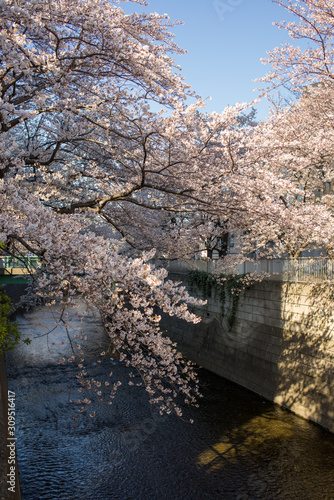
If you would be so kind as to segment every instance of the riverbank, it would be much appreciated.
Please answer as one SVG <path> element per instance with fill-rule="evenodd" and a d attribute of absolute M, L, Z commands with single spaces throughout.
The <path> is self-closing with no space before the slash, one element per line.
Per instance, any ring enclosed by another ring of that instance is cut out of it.
<path fill-rule="evenodd" d="M 9 435 L 8 412 L 8 388 L 6 371 L 5 356 L 0 354 L 0 471 L 1 475 L 0 482 L 0 500 L 21 500 L 21 496 L 17 462 L 16 455 L 14 461 L 14 446 L 15 440 Z M 5 276 L 0 276 L 0 285 L 11 299 L 13 304 L 18 304 L 27 287 L 27 279 L 18 277 L 14 278 Z M 15 398 L 13 401 L 11 411 L 11 419 L 15 418 Z M 11 424 L 15 422 L 15 420 L 11 420 Z M 12 480 L 12 484 L 6 481 Z M 9 486 L 13 491 L 8 490 Z M 12 447 L 7 445 L 12 443 Z M 15 423 L 13 426 L 15 431 Z"/>
<path fill-rule="evenodd" d="M 0 468 L 1 472 L 0 491 L 0 496 L 1 500 L 21 500 L 21 496 L 17 461 L 13 451 L 15 442 L 12 435 L 9 435 L 9 431 L 8 416 L 8 388 L 4 355 L 0 355 Z M 10 416 L 15 415 L 15 411 L 13 411 Z M 13 446 L 8 446 L 9 443 Z"/>

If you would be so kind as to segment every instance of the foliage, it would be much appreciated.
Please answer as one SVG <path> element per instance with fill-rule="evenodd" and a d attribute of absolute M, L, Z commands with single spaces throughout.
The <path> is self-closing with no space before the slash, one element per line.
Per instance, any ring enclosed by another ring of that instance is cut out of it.
<path fill-rule="evenodd" d="M 17 322 L 11 322 L 9 317 L 11 310 L 11 300 L 6 294 L 0 286 L 0 355 L 6 351 L 10 351 L 14 349 L 18 345 L 20 341 L 20 334 L 17 327 Z M 28 338 L 23 341 L 27 344 L 31 343 Z"/>
<path fill-rule="evenodd" d="M 187 272 L 187 281 L 189 284 L 191 292 L 194 293 L 200 291 L 203 299 L 206 300 L 213 297 L 219 300 L 221 304 L 221 313 L 222 317 L 226 316 L 227 324 L 231 331 L 235 322 L 240 295 L 244 290 L 250 288 L 253 281 L 249 274 L 238 275 L 214 274 L 196 270 L 192 270 Z"/>

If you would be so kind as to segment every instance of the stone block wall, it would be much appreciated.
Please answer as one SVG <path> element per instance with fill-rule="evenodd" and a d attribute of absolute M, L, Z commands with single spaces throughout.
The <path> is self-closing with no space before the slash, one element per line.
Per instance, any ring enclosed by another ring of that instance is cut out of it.
<path fill-rule="evenodd" d="M 199 325 L 188 324 L 175 318 L 163 317 L 163 325 L 170 337 L 178 343 L 180 349 L 188 358 L 209 370 L 291 410 L 298 415 L 308 419 L 334 432 L 334 338 L 333 291 L 328 287 L 273 281 L 264 281 L 254 285 L 240 296 L 235 323 L 230 331 L 225 316 L 221 316 L 221 305 L 218 299 L 214 297 L 208 300 L 208 304 L 196 311 L 203 318 Z M 180 279 L 181 275 L 173 275 L 174 279 Z"/>

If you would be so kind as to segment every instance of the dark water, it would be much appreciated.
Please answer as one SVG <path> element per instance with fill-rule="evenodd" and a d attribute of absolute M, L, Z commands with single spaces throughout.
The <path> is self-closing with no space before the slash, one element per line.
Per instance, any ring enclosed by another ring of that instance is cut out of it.
<path fill-rule="evenodd" d="M 16 431 L 18 460 L 23 500 L 81 500 L 230 499 L 279 499 L 334 500 L 334 436 L 249 392 L 203 370 L 199 372 L 204 397 L 198 409 L 184 409 L 184 420 L 174 417 L 160 417 L 149 405 L 144 391 L 127 386 L 129 372 L 116 360 L 108 360 L 101 364 L 96 363 L 96 355 L 105 345 L 105 337 L 91 311 L 86 312 L 81 308 L 84 318 L 81 324 L 73 318 L 70 335 L 82 329 L 94 335 L 94 344 L 88 344 L 88 371 L 97 379 L 107 380 L 106 374 L 111 371 L 124 383 L 111 407 L 106 402 L 94 403 L 96 418 L 72 416 L 77 413 L 77 405 L 69 401 L 77 397 L 76 370 L 70 365 L 57 365 L 58 358 L 68 353 L 65 331 L 59 328 L 50 335 L 41 336 L 53 328 L 56 314 L 44 309 L 36 310 L 20 320 L 20 327 L 24 334 L 40 336 L 28 347 L 24 346 L 7 358 L 9 389 L 16 392 Z M 193 425 L 187 422 L 190 417 L 195 421 Z"/>

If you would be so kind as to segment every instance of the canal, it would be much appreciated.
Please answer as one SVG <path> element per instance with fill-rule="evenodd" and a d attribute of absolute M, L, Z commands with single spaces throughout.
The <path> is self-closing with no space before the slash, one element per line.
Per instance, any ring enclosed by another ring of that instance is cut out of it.
<path fill-rule="evenodd" d="M 105 388 L 110 375 L 123 383 L 111 406 L 105 401 L 94 401 L 91 408 L 96 414 L 94 418 L 78 413 L 76 369 L 70 363 L 58 364 L 59 358 L 71 356 L 65 329 L 60 326 L 54 329 L 58 311 L 42 307 L 18 318 L 21 334 L 32 339 L 30 347 L 25 345 L 7 355 L 8 388 L 16 393 L 16 430 L 18 462 L 23 500 L 159 500 L 232 499 L 236 500 L 275 499 L 332 500 L 334 496 L 334 436 L 318 427 L 239 387 L 204 370 L 199 371 L 201 388 L 203 395 L 199 408 L 184 408 L 183 419 L 173 416 L 159 416 L 149 404 L 144 390 L 128 386 L 128 370 L 116 359 L 105 356 L 102 363 L 97 362 L 99 353 L 107 348 L 107 340 L 94 311 L 78 305 L 80 321 L 72 311 L 68 319 L 72 338 L 84 331 L 88 339 L 80 341 L 86 353 L 87 372 Z"/>

